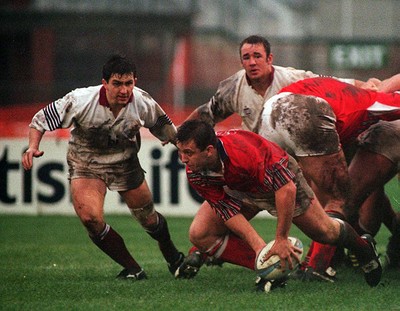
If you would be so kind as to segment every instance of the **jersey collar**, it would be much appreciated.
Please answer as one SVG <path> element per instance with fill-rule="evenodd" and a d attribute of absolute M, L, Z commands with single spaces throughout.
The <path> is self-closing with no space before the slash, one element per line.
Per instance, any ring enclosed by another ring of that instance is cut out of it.
<path fill-rule="evenodd" d="M 216 145 L 219 156 L 222 162 L 224 162 L 228 157 L 228 156 L 223 145 L 222 141 L 219 139 L 217 139 L 217 143 Z"/>

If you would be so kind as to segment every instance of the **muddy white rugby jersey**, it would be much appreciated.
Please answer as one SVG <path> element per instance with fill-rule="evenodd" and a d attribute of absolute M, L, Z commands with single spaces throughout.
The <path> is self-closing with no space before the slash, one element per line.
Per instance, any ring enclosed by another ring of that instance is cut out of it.
<path fill-rule="evenodd" d="M 55 130 L 59 128 L 71 128 L 68 157 L 72 156 L 78 158 L 83 163 L 105 165 L 121 164 L 128 161 L 131 157 L 136 155 L 140 147 L 140 138 L 139 131 L 141 127 L 148 128 L 153 135 L 162 141 L 167 141 L 174 138 L 176 133 L 175 126 L 157 102 L 146 92 L 137 87 L 133 88 L 133 94 L 128 103 L 120 112 L 116 119 L 108 106 L 105 89 L 103 85 L 77 89 L 73 91 L 42 109 L 33 117 L 30 127 L 34 128 L 42 132 Z"/>

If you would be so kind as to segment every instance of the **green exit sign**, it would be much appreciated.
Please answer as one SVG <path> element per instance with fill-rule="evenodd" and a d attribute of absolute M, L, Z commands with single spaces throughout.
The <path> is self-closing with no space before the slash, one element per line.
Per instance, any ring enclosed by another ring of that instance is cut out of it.
<path fill-rule="evenodd" d="M 388 49 L 386 45 L 380 44 L 335 44 L 330 46 L 329 55 L 329 62 L 331 67 L 335 69 L 380 69 L 386 66 L 388 58 Z"/>

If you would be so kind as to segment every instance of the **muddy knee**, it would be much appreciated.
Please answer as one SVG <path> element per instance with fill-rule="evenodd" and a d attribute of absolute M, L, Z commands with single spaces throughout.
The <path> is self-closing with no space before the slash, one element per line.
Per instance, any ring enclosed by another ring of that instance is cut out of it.
<path fill-rule="evenodd" d="M 144 227 L 148 227 L 156 224 L 156 223 L 158 219 L 157 215 L 155 211 L 153 201 L 150 201 L 141 207 L 137 208 L 130 208 L 130 211 L 133 217 Z"/>

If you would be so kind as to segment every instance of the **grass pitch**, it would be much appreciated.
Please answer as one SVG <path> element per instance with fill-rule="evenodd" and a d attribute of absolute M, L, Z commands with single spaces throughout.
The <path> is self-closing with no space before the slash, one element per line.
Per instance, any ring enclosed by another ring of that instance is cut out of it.
<path fill-rule="evenodd" d="M 107 215 L 107 222 L 122 235 L 129 249 L 148 274 L 149 279 L 137 282 L 115 280 L 121 268 L 99 250 L 92 244 L 78 218 L 74 216 L 24 216 L 0 215 L 0 310 L 186 310 L 369 310 L 400 310 L 400 270 L 385 270 L 381 284 L 375 288 L 368 287 L 361 273 L 351 268 L 345 267 L 338 268 L 338 279 L 336 283 L 305 282 L 290 280 L 286 288 L 277 290 L 268 294 L 256 293 L 254 284 L 255 272 L 225 263 L 222 268 L 216 267 L 203 267 L 195 279 L 187 280 L 175 280 L 170 273 L 154 241 L 128 216 Z M 171 233 L 176 244 L 180 250 L 187 252 L 190 246 L 187 235 L 192 218 L 177 218 L 167 217 Z M 274 219 L 257 219 L 251 221 L 266 241 L 273 240 L 276 223 Z M 377 237 L 378 251 L 384 253 L 389 235 L 387 229 L 382 227 Z M 398 207 L 399 188 L 397 181 L 388 186 L 395 206 Z M 305 245 L 306 251 L 310 240 L 295 227 L 292 227 L 291 234 L 300 238 Z"/>

